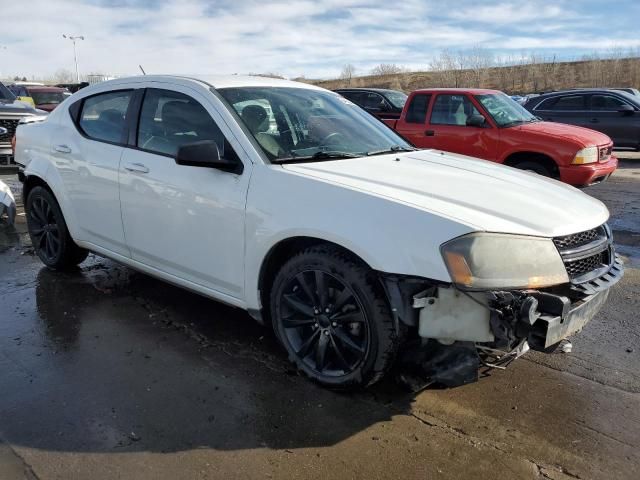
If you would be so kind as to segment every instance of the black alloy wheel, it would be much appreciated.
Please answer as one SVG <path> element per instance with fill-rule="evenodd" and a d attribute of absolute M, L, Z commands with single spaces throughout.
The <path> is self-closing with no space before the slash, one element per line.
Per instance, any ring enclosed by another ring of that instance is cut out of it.
<path fill-rule="evenodd" d="M 299 359 L 321 376 L 343 376 L 352 373 L 362 362 L 366 355 L 369 344 L 369 329 L 366 314 L 352 290 L 339 279 L 329 273 L 319 270 L 305 270 L 292 278 L 282 292 L 281 299 L 283 307 L 281 321 L 287 341 L 293 348 Z"/>
<path fill-rule="evenodd" d="M 60 229 L 58 225 L 52 207 L 44 196 L 38 196 L 31 203 L 29 214 L 29 232 L 32 238 L 32 244 L 45 264 L 53 263 L 60 255 L 62 245 Z"/>
<path fill-rule="evenodd" d="M 277 337 L 287 351 L 291 362 L 308 377 L 325 386 L 336 389 L 356 389 L 370 385 L 381 379 L 391 366 L 400 342 L 398 331 L 377 274 L 355 256 L 337 246 L 329 244 L 318 244 L 296 254 L 283 265 L 273 281 L 269 299 L 271 320 Z"/>
<path fill-rule="evenodd" d="M 77 246 L 70 235 L 60 207 L 53 194 L 47 189 L 41 186 L 36 186 L 29 192 L 25 206 L 28 230 L 34 250 L 44 264 L 48 267 L 61 270 L 75 267 L 87 257 L 88 251 Z"/>

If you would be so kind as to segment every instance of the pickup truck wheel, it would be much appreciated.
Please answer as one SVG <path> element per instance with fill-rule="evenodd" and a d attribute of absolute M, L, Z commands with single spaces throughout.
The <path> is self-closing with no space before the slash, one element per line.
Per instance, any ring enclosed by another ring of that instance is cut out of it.
<path fill-rule="evenodd" d="M 59 270 L 67 269 L 77 265 L 86 259 L 88 252 L 75 244 L 70 236 L 61 210 L 55 198 L 51 192 L 40 186 L 36 186 L 29 193 L 26 204 L 26 213 L 28 230 L 34 250 L 43 263 L 48 267 Z"/>
<path fill-rule="evenodd" d="M 540 175 L 548 177 L 552 177 L 551 173 L 546 167 L 535 162 L 524 161 L 518 163 L 514 165 L 515 168 L 536 173 Z"/>
<path fill-rule="evenodd" d="M 388 305 L 374 274 L 366 265 L 337 248 L 330 246 L 317 246 L 308 248 L 289 260 L 276 276 L 270 296 L 271 316 L 276 335 L 287 351 L 292 362 L 311 379 L 325 386 L 337 389 L 351 389 L 368 386 L 381 379 L 393 362 L 398 346 L 398 337 Z"/>

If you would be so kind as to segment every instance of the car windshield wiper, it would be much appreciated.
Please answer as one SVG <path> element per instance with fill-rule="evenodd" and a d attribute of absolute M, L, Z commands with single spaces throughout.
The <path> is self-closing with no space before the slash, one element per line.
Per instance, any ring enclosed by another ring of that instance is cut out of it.
<path fill-rule="evenodd" d="M 414 151 L 418 150 L 417 148 L 405 146 L 398 145 L 394 145 L 390 147 L 385 149 L 365 152 L 367 156 L 377 155 L 389 153 L 399 152 Z"/>
<path fill-rule="evenodd" d="M 297 156 L 293 151 L 291 157 L 275 159 L 271 162 L 276 163 L 292 163 L 305 161 L 312 160 L 329 160 L 338 159 L 359 158 L 363 155 L 354 153 L 338 151 L 319 151 L 311 155 L 303 156 Z"/>

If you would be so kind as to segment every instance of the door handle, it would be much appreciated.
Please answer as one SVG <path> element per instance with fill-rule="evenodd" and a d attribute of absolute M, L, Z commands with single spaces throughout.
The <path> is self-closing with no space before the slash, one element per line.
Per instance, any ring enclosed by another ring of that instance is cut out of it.
<path fill-rule="evenodd" d="M 433 130 L 426 130 L 425 132 L 425 136 L 435 136 L 435 131 Z"/>
<path fill-rule="evenodd" d="M 129 171 L 130 172 L 143 173 L 147 173 L 149 172 L 149 168 L 143 164 L 139 163 L 131 163 L 124 166 L 125 170 Z"/>
<path fill-rule="evenodd" d="M 590 121 L 590 123 L 599 123 L 599 120 L 596 118 L 592 118 Z"/>
<path fill-rule="evenodd" d="M 56 145 L 54 148 L 55 151 L 61 153 L 68 154 L 72 152 L 71 148 L 66 145 Z"/>

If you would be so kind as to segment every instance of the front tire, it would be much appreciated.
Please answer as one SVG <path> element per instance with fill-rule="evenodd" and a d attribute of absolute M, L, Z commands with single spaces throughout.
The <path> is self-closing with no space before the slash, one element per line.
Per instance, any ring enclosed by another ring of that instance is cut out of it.
<path fill-rule="evenodd" d="M 43 263 L 50 268 L 58 270 L 69 269 L 76 266 L 87 258 L 88 252 L 75 244 L 69 233 L 61 210 L 58 203 L 52 193 L 42 186 L 36 186 L 29 193 L 26 204 L 26 213 L 28 230 L 34 250 Z"/>
<path fill-rule="evenodd" d="M 386 298 L 374 272 L 362 262 L 337 247 L 326 245 L 320 245 L 305 249 L 285 263 L 275 278 L 270 297 L 271 318 L 276 335 L 288 353 L 290 361 L 301 371 L 313 380 L 325 386 L 336 389 L 354 389 L 369 386 L 381 379 L 391 366 L 397 352 L 399 340 Z"/>
<path fill-rule="evenodd" d="M 545 166 L 535 162 L 531 161 L 525 161 L 514 164 L 514 168 L 532 172 L 543 176 L 553 178 L 552 172 Z"/>

